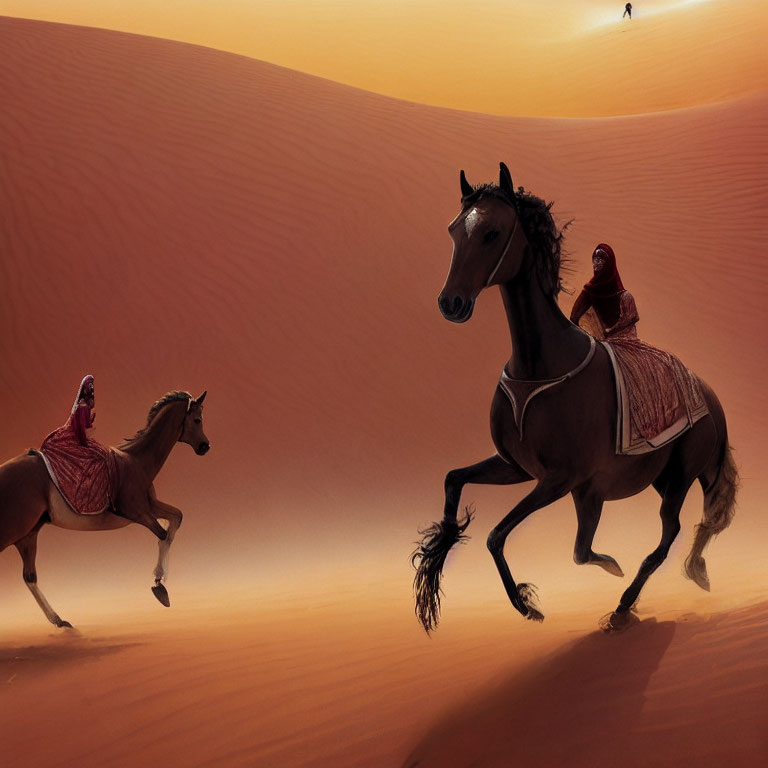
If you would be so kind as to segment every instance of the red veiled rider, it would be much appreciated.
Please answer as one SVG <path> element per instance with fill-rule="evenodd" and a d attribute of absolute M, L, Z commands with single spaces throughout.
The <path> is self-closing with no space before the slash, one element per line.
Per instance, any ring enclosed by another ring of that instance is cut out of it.
<path fill-rule="evenodd" d="M 95 416 L 94 410 L 95 404 L 94 379 L 93 375 L 86 375 L 82 380 L 67 422 L 46 437 L 40 449 L 53 481 L 71 508 L 79 514 L 100 514 L 110 507 L 115 474 L 114 456 L 109 450 L 87 435 L 87 430 L 93 427 Z"/>
<path fill-rule="evenodd" d="M 618 336 L 637 338 L 636 324 L 639 319 L 634 299 L 631 293 L 624 288 L 617 268 L 615 255 L 611 247 L 603 242 L 596 246 L 592 256 L 594 274 L 575 301 L 571 314 L 571 321 L 577 324 L 585 313 L 592 307 L 600 322 L 602 334 L 607 340 L 612 340 Z"/>
<path fill-rule="evenodd" d="M 706 413 L 703 396 L 693 375 L 676 357 L 638 339 L 636 324 L 639 318 L 634 298 L 624 287 L 617 268 L 615 254 L 609 245 L 601 243 L 596 246 L 592 257 L 594 274 L 575 301 L 570 318 L 576 325 L 589 310 L 593 310 L 599 328 L 588 328 L 593 335 L 604 338 L 610 354 L 617 363 L 617 375 L 620 400 L 626 389 L 624 405 L 621 453 L 643 452 L 662 445 Z"/>

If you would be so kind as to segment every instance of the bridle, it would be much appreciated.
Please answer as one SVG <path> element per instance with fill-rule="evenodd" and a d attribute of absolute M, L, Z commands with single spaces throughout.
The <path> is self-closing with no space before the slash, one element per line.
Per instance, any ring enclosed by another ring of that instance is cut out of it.
<path fill-rule="evenodd" d="M 519 224 L 519 216 L 515 208 L 515 213 L 516 217 L 515 224 L 502 253 L 496 265 L 490 274 L 485 284 L 485 287 L 489 287 L 492 281 L 503 262 L 511 245 L 513 239 Z"/>
<path fill-rule="evenodd" d="M 187 426 L 186 425 L 187 416 L 188 416 L 194 399 L 191 395 L 188 400 L 182 425 L 182 430 L 177 442 L 183 442 L 183 438 L 185 434 Z"/>

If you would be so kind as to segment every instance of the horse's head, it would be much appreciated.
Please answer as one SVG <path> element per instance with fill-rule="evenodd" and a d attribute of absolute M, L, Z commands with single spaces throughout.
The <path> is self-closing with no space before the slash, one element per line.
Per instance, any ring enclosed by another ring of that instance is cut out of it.
<path fill-rule="evenodd" d="M 462 210 L 448 227 L 453 243 L 453 253 L 448 277 L 438 299 L 440 311 L 447 320 L 459 323 L 467 321 L 472 315 L 475 300 L 483 288 L 508 281 L 516 276 L 522 262 L 526 240 L 519 222 L 514 186 L 507 165 L 500 163 L 500 185 L 484 185 L 475 189 L 467 182 L 463 169 L 460 174 Z"/>
<path fill-rule="evenodd" d="M 190 400 L 183 425 L 181 434 L 179 441 L 191 445 L 194 449 L 196 454 L 203 455 L 210 449 L 210 444 L 203 431 L 202 416 L 202 403 L 208 391 L 204 391 L 198 398 Z"/>

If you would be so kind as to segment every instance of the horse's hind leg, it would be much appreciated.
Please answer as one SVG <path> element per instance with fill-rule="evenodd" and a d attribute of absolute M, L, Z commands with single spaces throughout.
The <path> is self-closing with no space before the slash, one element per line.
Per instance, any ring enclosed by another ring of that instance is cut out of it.
<path fill-rule="evenodd" d="M 660 513 L 662 524 L 662 534 L 660 542 L 656 549 L 646 557 L 641 565 L 635 578 L 622 596 L 619 604 L 614 613 L 607 616 L 600 624 L 605 631 L 619 629 L 626 625 L 630 619 L 629 611 L 635 603 L 643 587 L 650 576 L 661 564 L 666 558 L 673 542 L 680 530 L 679 516 L 685 498 L 690 487 L 690 483 L 679 488 L 673 488 L 668 486 L 664 493 Z"/>
<path fill-rule="evenodd" d="M 177 531 L 181 524 L 183 516 L 181 511 L 176 508 L 157 500 L 153 499 L 153 508 L 158 518 L 167 520 L 169 524 L 166 539 L 158 541 L 158 560 L 154 571 L 155 583 L 151 591 L 159 601 L 166 607 L 170 607 L 170 599 L 166 587 L 162 582 L 167 577 L 169 549 Z"/>
<path fill-rule="evenodd" d="M 736 493 L 738 485 L 738 473 L 729 447 L 726 443 L 717 466 L 702 474 L 699 479 L 704 492 L 704 510 L 702 522 L 697 525 L 692 549 L 685 562 L 685 574 L 704 590 L 709 591 L 710 585 L 704 558 L 702 552 L 712 537 L 722 532 L 730 524 L 734 514 Z"/>
<path fill-rule="evenodd" d="M 578 528 L 574 549 L 574 561 L 578 564 L 591 564 L 598 565 L 613 575 L 623 577 L 624 573 L 614 558 L 605 554 L 595 553 L 592 549 L 593 540 L 601 515 L 604 500 L 596 496 L 587 489 L 577 489 L 572 492 L 577 514 Z"/>
<path fill-rule="evenodd" d="M 35 565 L 37 541 L 37 535 L 43 523 L 41 522 L 28 534 L 15 544 L 22 558 L 23 566 L 23 579 L 48 620 L 57 627 L 73 627 L 70 623 L 60 618 L 44 597 L 37 584 L 37 577 Z"/>

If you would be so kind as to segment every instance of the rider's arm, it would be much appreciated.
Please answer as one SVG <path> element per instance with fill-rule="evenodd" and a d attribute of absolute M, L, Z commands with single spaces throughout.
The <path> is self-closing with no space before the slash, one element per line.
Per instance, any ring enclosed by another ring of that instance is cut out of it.
<path fill-rule="evenodd" d="M 570 317 L 571 322 L 578 325 L 580 319 L 592 305 L 591 297 L 583 289 L 577 298 L 573 306 Z"/>
<path fill-rule="evenodd" d="M 620 300 L 620 313 L 618 321 L 611 327 L 606 329 L 606 335 L 615 333 L 618 331 L 633 325 L 639 321 L 639 317 L 635 301 L 631 293 L 625 290 L 621 293 Z"/>

